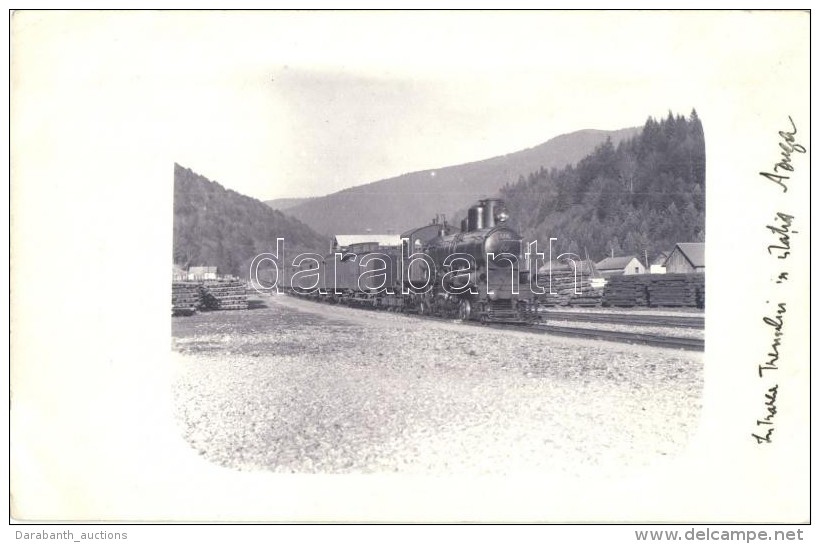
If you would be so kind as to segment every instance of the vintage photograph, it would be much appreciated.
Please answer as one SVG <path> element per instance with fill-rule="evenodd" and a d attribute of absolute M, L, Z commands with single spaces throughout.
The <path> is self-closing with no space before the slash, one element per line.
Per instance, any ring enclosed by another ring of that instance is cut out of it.
<path fill-rule="evenodd" d="M 702 122 L 694 110 L 611 131 L 584 127 L 528 148 L 461 165 L 447 165 L 355 186 L 337 192 L 262 201 L 228 189 L 187 167 L 174 165 L 174 260 L 172 300 L 174 349 L 181 354 L 175 393 L 183 436 L 204 458 L 231 468 L 293 472 L 409 471 L 487 473 L 612 471 L 644 464 L 685 449 L 702 404 L 705 288 L 705 148 Z M 282 76 L 278 86 L 298 85 L 299 95 L 349 93 L 348 83 L 313 76 L 305 89 L 302 74 Z M 320 128 L 328 114 L 319 102 L 320 117 L 309 122 Z M 318 160 L 315 169 L 336 170 L 335 162 Z M 324 146 L 333 133 L 322 129 L 315 135 Z M 366 130 L 390 131 L 376 118 Z M 361 83 L 391 89 L 401 82 Z M 353 110 L 334 100 L 338 113 Z M 412 91 L 400 100 L 415 102 Z"/>
<path fill-rule="evenodd" d="M 691 522 L 808 522 L 808 326 L 808 197 L 808 13 L 796 11 L 202 11 L 14 12 L 12 29 L 12 356 L 11 369 L 12 517 L 22 520 L 289 522 L 472 522 L 606 523 Z M 56 239 L 72 237 L 74 262 L 102 264 L 68 274 L 92 301 L 51 293 L 78 318 L 64 325 L 34 312 L 45 293 L 28 293 L 39 256 L 20 248 L 52 238 L 26 216 L 46 193 L 44 212 L 66 216 L 61 200 L 81 203 Z M 58 345 L 30 345 L 35 322 L 54 329 L 84 370 L 35 380 L 38 370 L 50 368 Z M 76 383 L 100 388 L 54 413 L 55 391 Z M 49 185 L 67 163 L 95 170 L 92 181 Z M 53 428 L 70 444 L 59 463 L 36 430 Z M 784 499 L 771 509 L 753 480 L 764 480 Z M 764 30 L 782 37 L 765 48 L 751 38 Z M 49 128 L 49 111 L 61 121 Z"/>

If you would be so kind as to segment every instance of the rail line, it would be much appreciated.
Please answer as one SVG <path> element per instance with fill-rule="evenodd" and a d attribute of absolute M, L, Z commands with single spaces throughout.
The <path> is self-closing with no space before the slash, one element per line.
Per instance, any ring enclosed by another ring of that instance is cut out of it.
<path fill-rule="evenodd" d="M 621 342 L 648 345 L 658 347 L 699 351 L 703 351 L 705 347 L 704 339 L 698 338 L 678 337 L 653 334 L 582 328 L 536 324 L 532 329 L 548 334 Z"/>
<path fill-rule="evenodd" d="M 558 311 L 547 310 L 539 313 L 540 319 L 552 319 L 566 321 L 570 321 L 617 324 L 685 328 L 703 329 L 705 325 L 704 316 L 668 316 L 600 313 L 589 313 Z"/>
<path fill-rule="evenodd" d="M 551 334 L 570 337 L 575 337 L 633 344 L 640 344 L 665 348 L 698 351 L 704 351 L 705 343 L 703 339 L 660 335 L 656 334 L 619 331 L 548 325 L 543 323 L 535 323 L 531 325 L 526 325 L 495 323 L 482 324 L 477 322 L 462 322 L 465 326 L 486 327 L 502 330 L 515 330 L 537 334 Z M 652 322 L 638 323 L 647 318 L 661 318 L 665 316 L 635 316 L 636 320 L 628 320 L 631 316 L 623 314 L 612 314 L 622 319 L 616 323 L 635 325 L 658 325 L 657 321 L 649 319 Z M 403 315 L 414 316 L 420 319 L 453 323 L 453 318 L 406 313 Z M 345 307 L 370 311 L 380 311 L 363 306 L 345 305 Z M 550 312 L 550 317 L 559 314 L 580 315 L 572 312 Z M 319 302 L 311 299 L 304 299 L 314 302 Z M 693 319 L 697 316 L 685 316 Z M 685 325 L 669 325 L 673 326 L 687 326 Z"/>
<path fill-rule="evenodd" d="M 583 328 L 563 326 L 557 326 L 540 323 L 529 325 L 523 325 L 499 323 L 492 323 L 484 324 L 472 322 L 463 322 L 466 326 L 485 327 L 503 330 L 508 330 L 512 329 L 535 334 L 547 334 L 633 344 L 638 344 L 673 349 L 681 349 L 693 351 L 704 351 L 705 345 L 704 339 L 661 335 L 656 334 Z M 419 316 L 415 314 L 418 318 L 452 322 L 452 319 L 433 316 Z"/>

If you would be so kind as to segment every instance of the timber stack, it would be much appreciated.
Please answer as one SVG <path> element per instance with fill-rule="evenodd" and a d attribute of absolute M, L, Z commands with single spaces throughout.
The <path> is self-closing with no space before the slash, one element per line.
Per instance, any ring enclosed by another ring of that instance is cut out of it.
<path fill-rule="evenodd" d="M 613 276 L 608 279 L 603 294 L 603 306 L 625 307 L 648 306 L 648 294 L 647 289 L 649 282 L 649 275 L 624 275 L 622 276 Z"/>
<path fill-rule="evenodd" d="M 203 308 L 210 310 L 243 310 L 248 308 L 246 287 L 245 283 L 237 281 L 210 281 L 202 284 L 202 290 Z"/>
<path fill-rule="evenodd" d="M 702 285 L 704 276 L 700 274 L 665 274 L 653 276 L 648 287 L 649 307 L 698 307 L 698 281 Z"/>
<path fill-rule="evenodd" d="M 538 279 L 538 285 L 544 288 L 546 293 L 538 297 L 541 305 L 550 307 L 561 306 L 596 307 L 601 305 L 602 295 L 601 291 L 592 287 L 589 273 L 582 271 L 563 270 L 553 271 L 551 275 L 551 283 L 549 274 L 543 274 L 543 268 Z"/>
<path fill-rule="evenodd" d="M 705 308 L 705 274 L 642 274 L 635 275 L 612 276 L 607 281 L 603 294 L 603 306 L 614 307 Z"/>
<path fill-rule="evenodd" d="M 172 282 L 172 315 L 191 315 L 199 310 L 201 306 L 201 294 L 200 285 L 195 282 Z"/>

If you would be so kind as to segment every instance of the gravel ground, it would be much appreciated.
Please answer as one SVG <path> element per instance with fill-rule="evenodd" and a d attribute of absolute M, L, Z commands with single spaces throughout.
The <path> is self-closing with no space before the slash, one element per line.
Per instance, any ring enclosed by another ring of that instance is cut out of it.
<path fill-rule="evenodd" d="M 234 469 L 305 473 L 396 472 L 435 474 L 503 474 L 531 472 L 571 475 L 606 474 L 642 466 L 684 450 L 698 423 L 702 389 L 702 355 L 665 349 L 538 335 L 519 331 L 466 327 L 457 323 L 422 321 L 410 316 L 325 305 L 282 296 L 264 298 L 265 305 L 256 309 L 173 318 L 173 346 L 176 351 L 174 393 L 179 426 L 186 440 L 208 460 Z"/>

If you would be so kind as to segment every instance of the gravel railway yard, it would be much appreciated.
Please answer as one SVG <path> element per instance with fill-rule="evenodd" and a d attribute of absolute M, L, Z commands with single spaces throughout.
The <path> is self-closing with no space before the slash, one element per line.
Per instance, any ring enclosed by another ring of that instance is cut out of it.
<path fill-rule="evenodd" d="M 420 320 L 413 316 L 319 304 L 283 295 L 253 300 L 249 310 L 201 313 L 172 319 L 175 409 L 180 431 L 189 444 L 207 460 L 234 469 L 297 473 L 355 473 L 386 472 L 448 474 L 556 473 L 569 476 L 606 473 L 640 467 L 684 451 L 699 422 L 703 381 L 702 354 L 661 348 L 534 334 L 521 330 L 468 327 L 456 322 Z"/>

